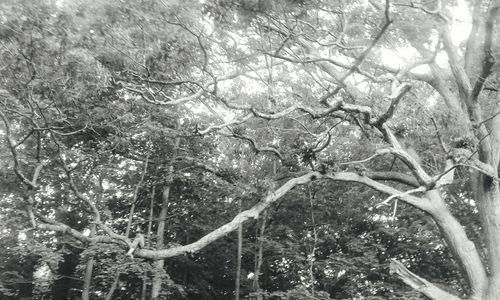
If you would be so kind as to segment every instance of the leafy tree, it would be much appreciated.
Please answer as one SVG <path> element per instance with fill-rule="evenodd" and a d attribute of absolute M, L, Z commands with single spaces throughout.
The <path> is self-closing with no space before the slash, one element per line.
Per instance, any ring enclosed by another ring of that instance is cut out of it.
<path fill-rule="evenodd" d="M 5 1 L 1 3 L 0 49 L 0 118 L 4 126 L 0 129 L 2 239 L 0 290 L 7 298 L 125 298 L 232 299 L 237 267 L 242 297 L 261 299 L 326 299 L 330 298 L 407 299 L 495 299 L 500 292 L 500 174 L 500 124 L 498 96 L 498 1 L 350 1 L 290 0 L 268 1 L 83 1 L 46 1 Z M 241 256 L 237 258 L 235 230 L 241 228 Z M 469 24 L 467 36 L 455 29 Z"/>

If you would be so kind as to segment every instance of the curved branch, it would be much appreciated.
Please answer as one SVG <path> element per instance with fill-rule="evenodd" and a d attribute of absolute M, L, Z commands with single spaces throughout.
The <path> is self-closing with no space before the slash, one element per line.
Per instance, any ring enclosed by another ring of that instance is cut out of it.
<path fill-rule="evenodd" d="M 449 29 L 445 28 L 446 24 L 441 34 L 444 48 L 448 56 L 449 64 L 459 91 L 461 98 L 467 101 L 469 97 L 472 87 L 470 81 L 470 79 L 466 73 L 465 68 L 461 65 L 460 60 L 458 56 L 456 47 L 453 44 L 451 36 Z"/>
<path fill-rule="evenodd" d="M 213 131 L 214 131 L 226 128 L 232 125 L 238 125 L 243 123 L 253 117 L 253 113 L 252 115 L 251 113 L 244 116 L 240 119 L 235 119 L 230 121 L 223 124 L 217 125 L 208 126 L 208 127 L 202 130 L 197 129 L 196 133 L 200 135 L 204 135 Z"/>
<path fill-rule="evenodd" d="M 264 152 L 269 152 L 275 155 L 281 160 L 283 160 L 283 156 L 282 155 L 276 148 L 272 147 L 259 147 L 254 139 L 247 136 L 240 135 L 235 133 L 234 132 L 231 136 L 235 138 L 247 141 L 257 153 Z"/>
<path fill-rule="evenodd" d="M 198 251 L 210 244 L 232 232 L 237 229 L 240 224 L 250 219 L 254 219 L 258 218 L 259 214 L 291 190 L 297 186 L 308 183 L 322 176 L 319 172 L 312 172 L 300 177 L 291 179 L 278 189 L 275 191 L 269 194 L 260 202 L 255 205 L 251 208 L 242 212 L 235 216 L 233 220 L 207 234 L 197 241 L 190 244 L 181 246 L 158 250 L 141 249 L 137 249 L 134 256 L 150 259 L 158 260 Z"/>
<path fill-rule="evenodd" d="M 389 107 L 386 112 L 381 115 L 374 123 L 373 125 L 378 128 L 380 128 L 386 121 L 392 117 L 394 113 L 397 106 L 404 95 L 411 89 L 411 85 L 407 84 L 408 83 L 404 83 L 398 87 L 394 92 L 394 93 L 395 94 L 390 97 L 391 101 L 391 103 Z"/>
<path fill-rule="evenodd" d="M 158 92 L 159 96 L 160 96 L 168 100 L 166 101 L 158 100 L 153 92 L 149 89 L 143 90 L 143 86 L 130 84 L 128 86 L 124 81 L 119 81 L 118 84 L 122 86 L 126 90 L 139 95 L 147 102 L 155 105 L 166 106 L 173 106 L 178 105 L 195 100 L 199 98 L 204 94 L 209 92 L 210 87 L 218 84 L 219 82 L 234 79 L 247 73 L 244 71 L 237 71 L 220 77 L 212 76 L 211 80 L 204 84 L 196 83 L 191 81 L 189 82 L 198 85 L 196 86 L 201 86 L 199 90 L 189 95 L 180 97 L 175 99 L 166 95 L 164 92 Z M 260 66 L 249 71 L 253 71 L 252 72 L 257 70 L 266 69 L 268 66 Z"/>
<path fill-rule="evenodd" d="M 404 202 L 422 210 L 428 212 L 430 208 L 429 201 L 425 198 L 417 197 L 403 192 L 399 190 L 387 185 L 376 181 L 372 179 L 365 175 L 362 175 L 350 172 L 337 172 L 330 175 L 326 175 L 323 177 L 334 181 L 351 182 L 360 183 L 369 187 L 377 191 L 387 194 L 391 196 L 396 196 Z"/>
<path fill-rule="evenodd" d="M 421 185 L 431 188 L 435 185 L 435 181 L 428 175 L 422 167 L 420 162 L 418 161 L 411 155 L 402 146 L 395 136 L 390 128 L 385 124 L 381 128 L 383 132 L 386 139 L 392 146 L 391 148 L 381 149 L 376 152 L 380 154 L 390 153 L 396 156 L 402 160 L 410 169 Z"/>
<path fill-rule="evenodd" d="M 393 259 L 390 264 L 390 274 L 396 274 L 397 277 L 417 291 L 420 292 L 431 299 L 440 300 L 457 300 L 462 299 L 445 291 L 421 277 L 413 273 L 406 268 L 402 263 L 398 261 Z"/>
<path fill-rule="evenodd" d="M 11 153 L 14 164 L 14 171 L 16 175 L 21 181 L 24 184 L 30 189 L 35 189 L 36 185 L 31 181 L 20 171 L 19 166 L 20 168 L 18 156 L 16 149 L 16 142 L 12 139 L 11 134 L 11 130 L 10 123 L 4 113 L 0 110 L 0 117 L 3 121 L 5 125 L 5 139 L 7 143 L 9 149 Z"/>
<path fill-rule="evenodd" d="M 418 187 L 419 185 L 417 180 L 412 176 L 405 174 L 397 172 L 389 171 L 366 171 L 365 170 L 364 175 L 374 180 L 378 180 L 391 181 L 402 183 L 412 187 Z"/>
<path fill-rule="evenodd" d="M 379 207 L 383 205 L 385 205 L 391 201 L 391 200 L 402 197 L 402 196 L 409 195 L 420 192 L 425 192 L 426 190 L 426 188 L 421 186 L 414 189 L 403 192 L 401 194 L 397 194 L 389 196 L 388 198 L 375 206 L 375 207 Z"/>
<path fill-rule="evenodd" d="M 254 219 L 258 218 L 259 214 L 291 190 L 297 186 L 305 184 L 317 179 L 327 179 L 335 181 L 354 182 L 360 183 L 370 187 L 378 191 L 391 195 L 399 195 L 400 199 L 409 204 L 425 211 L 429 211 L 429 204 L 426 198 L 421 198 L 410 195 L 401 195 L 402 192 L 384 184 L 376 182 L 368 177 L 349 172 L 342 172 L 324 175 L 318 172 L 312 172 L 302 176 L 291 179 L 274 192 L 270 193 L 260 202 L 255 205 L 251 208 L 242 212 L 235 216 L 233 220 L 207 234 L 197 241 L 187 245 L 158 250 L 144 249 L 137 249 L 135 253 L 136 257 L 158 260 L 198 251 L 210 244 L 232 232 L 238 228 L 239 224 L 253 218 Z"/>
<path fill-rule="evenodd" d="M 44 223 L 37 222 L 36 228 L 44 230 L 54 231 L 67 234 L 79 241 L 83 243 L 119 243 L 121 241 L 108 236 L 98 236 L 96 235 L 92 237 L 85 235 L 79 231 L 74 229 L 67 225 L 48 218 L 40 214 L 35 213 L 36 217 Z"/>
<path fill-rule="evenodd" d="M 262 212 L 292 189 L 300 185 L 306 184 L 317 179 L 329 179 L 334 181 L 355 182 L 363 184 L 381 192 L 391 195 L 399 195 L 402 201 L 414 206 L 425 211 L 429 211 L 429 204 L 426 198 L 420 198 L 410 195 L 404 195 L 398 190 L 384 184 L 379 183 L 367 177 L 353 173 L 347 172 L 342 172 L 333 174 L 325 175 L 318 172 L 313 172 L 291 179 L 275 191 L 270 193 L 261 201 L 249 209 L 242 212 L 235 216 L 233 220 L 209 233 L 197 241 L 187 245 L 180 246 L 164 249 L 155 250 L 147 249 L 136 249 L 135 256 L 144 258 L 158 260 L 198 251 L 215 241 L 225 236 L 231 232 L 237 229 L 240 224 L 250 219 L 256 219 L 259 215 Z M 131 243 L 128 239 L 124 239 L 120 236 L 108 232 L 109 237 L 97 236 L 90 238 L 64 224 L 48 220 L 42 217 L 45 222 L 50 222 L 50 224 L 41 224 L 37 227 L 47 230 L 53 230 L 66 233 L 83 242 L 107 242 L 120 241 L 124 243 L 124 246 L 130 248 Z"/>
<path fill-rule="evenodd" d="M 460 265 L 469 284 L 471 291 L 471 299 L 482 299 L 482 295 L 484 288 L 488 281 L 485 268 L 478 250 L 473 242 L 469 240 L 463 226 L 458 221 L 451 213 L 441 194 L 437 189 L 426 191 L 426 197 L 429 202 L 431 207 L 428 212 L 439 227 L 451 251 Z"/>

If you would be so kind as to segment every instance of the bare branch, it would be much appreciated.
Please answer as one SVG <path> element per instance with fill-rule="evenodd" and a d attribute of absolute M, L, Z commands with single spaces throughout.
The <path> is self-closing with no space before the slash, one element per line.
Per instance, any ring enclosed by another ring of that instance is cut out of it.
<path fill-rule="evenodd" d="M 417 180 L 412 176 L 398 172 L 388 171 L 364 171 L 363 175 L 364 175 L 374 180 L 378 180 L 391 181 L 402 183 L 412 187 L 418 187 L 419 185 Z"/>
<path fill-rule="evenodd" d="M 392 146 L 391 148 L 380 149 L 376 151 L 380 154 L 390 153 L 395 155 L 403 161 L 410 169 L 421 185 L 432 188 L 435 183 L 429 175 L 425 171 L 422 167 L 420 162 L 419 162 L 411 155 L 402 146 L 392 132 L 392 131 L 385 123 L 382 127 L 383 132 L 386 139 Z"/>
<path fill-rule="evenodd" d="M 461 98 L 467 101 L 472 90 L 470 79 L 467 75 L 464 68 L 461 64 L 458 56 L 456 47 L 453 44 L 451 36 L 449 29 L 445 27 L 447 25 L 443 25 L 444 28 L 441 33 L 444 48 L 448 56 L 449 62 L 450 67 L 455 79 L 458 89 Z"/>
<path fill-rule="evenodd" d="M 431 299 L 440 300 L 459 300 L 462 299 L 445 291 L 435 285 L 413 273 L 406 268 L 402 263 L 398 261 L 393 259 L 390 264 L 390 270 L 391 274 L 395 274 L 404 282 L 415 290 L 420 292 Z"/>
<path fill-rule="evenodd" d="M 426 191 L 426 197 L 429 201 L 431 208 L 428 212 L 439 227 L 450 249 L 463 270 L 471 289 L 471 294 L 470 299 L 482 299 L 482 295 L 485 286 L 488 280 L 486 273 L 486 269 L 484 265 L 478 250 L 473 242 L 469 240 L 463 226 L 458 221 L 451 213 L 444 200 L 442 195 L 438 189 L 434 189 Z"/>
<path fill-rule="evenodd" d="M 201 86 L 199 90 L 189 95 L 178 97 L 180 98 L 174 98 L 167 96 L 164 92 L 160 91 L 156 92 L 150 88 L 146 88 L 141 85 L 128 84 L 122 81 L 116 83 L 120 85 L 127 91 L 140 95 L 146 102 L 156 105 L 165 106 L 174 106 L 182 104 L 199 99 L 203 95 L 206 93 L 210 93 L 210 87 L 214 86 L 220 82 L 234 79 L 247 73 L 248 72 L 239 70 L 220 77 L 214 76 L 210 76 L 213 78 L 204 84 L 196 83 L 196 85 Z M 249 71 L 254 71 L 264 69 L 268 66 L 260 66 Z M 168 100 L 166 101 L 157 99 L 159 95 L 163 98 Z M 161 83 L 156 81 L 155 81 L 155 83 Z"/>
<path fill-rule="evenodd" d="M 0 117 L 3 121 L 5 125 L 5 139 L 11 153 L 14 164 L 14 171 L 16 175 L 21 181 L 24 184 L 30 189 L 36 189 L 36 184 L 29 180 L 20 170 L 20 166 L 18 156 L 16 149 L 16 143 L 13 139 L 11 135 L 11 130 L 10 123 L 4 113 L 0 110 Z"/>
<path fill-rule="evenodd" d="M 390 96 L 391 100 L 391 103 L 389 107 L 386 112 L 379 117 L 374 123 L 373 125 L 378 128 L 381 128 L 382 124 L 383 124 L 389 119 L 393 116 L 394 113 L 397 106 L 404 95 L 411 89 L 411 85 L 407 84 L 408 83 L 404 83 L 397 88 L 396 88 L 392 95 Z"/>
<path fill-rule="evenodd" d="M 238 125 L 243 123 L 250 119 L 254 115 L 250 113 L 244 116 L 240 119 L 235 119 L 220 125 L 213 125 L 208 127 L 203 130 L 197 130 L 197 134 L 204 135 L 213 131 L 219 130 L 222 129 L 227 128 L 233 125 Z"/>
<path fill-rule="evenodd" d="M 336 172 L 330 175 L 325 175 L 325 179 L 326 178 L 336 181 L 349 182 L 353 182 L 360 183 L 380 192 L 390 195 L 396 195 L 403 201 L 424 211 L 429 211 L 430 208 L 428 200 L 426 198 L 422 198 L 410 195 L 396 189 L 387 185 L 376 181 L 372 179 L 365 175 L 362 175 L 350 172 Z"/>
<path fill-rule="evenodd" d="M 307 64 L 311 64 L 325 62 L 331 63 L 333 65 L 349 70 L 353 70 L 357 73 L 369 79 L 374 82 L 381 83 L 389 81 L 391 79 L 387 76 L 375 76 L 361 69 L 360 66 L 356 66 L 349 64 L 337 59 L 331 57 L 327 58 L 323 57 L 319 57 L 309 54 L 305 54 L 305 57 L 296 59 L 291 57 L 280 55 L 273 53 L 265 53 L 265 54 L 287 61 L 294 63 Z"/>
<path fill-rule="evenodd" d="M 340 89 L 342 89 L 345 85 L 345 80 L 355 72 L 358 67 L 362 64 L 364 60 L 372 50 L 387 30 L 392 23 L 389 14 L 389 0 L 386 0 L 385 12 L 384 13 L 385 17 L 385 21 L 381 29 L 372 41 L 371 43 L 362 53 L 356 60 L 350 69 L 338 80 L 339 84 L 333 91 L 325 95 L 320 99 L 320 103 L 324 104 L 328 104 L 327 102 L 329 98 L 338 93 Z"/>
<path fill-rule="evenodd" d="M 480 55 L 483 53 L 478 53 L 478 33 L 479 33 L 483 23 L 482 16 L 482 7 L 483 1 L 479 0 L 474 3 L 472 18 L 472 26 L 471 31 L 467 40 L 466 49 L 464 57 L 464 64 L 466 72 L 471 76 L 473 73 L 473 69 L 478 66 L 475 66 L 476 62 L 476 58 L 478 54 Z"/>
<path fill-rule="evenodd" d="M 254 219 L 258 218 L 259 214 L 283 196 L 289 191 L 299 185 L 305 184 L 323 176 L 318 172 L 312 172 L 297 178 L 294 178 L 290 180 L 274 192 L 270 193 L 260 202 L 255 205 L 251 208 L 242 212 L 235 216 L 233 220 L 218 228 L 204 236 L 200 239 L 190 244 L 181 246 L 158 250 L 138 249 L 135 252 L 135 256 L 138 257 L 153 259 L 158 260 L 198 251 L 217 240 L 225 236 L 229 233 L 237 229 L 240 224 L 250 219 Z"/>
<path fill-rule="evenodd" d="M 272 147 L 259 147 L 254 139 L 250 137 L 238 134 L 237 134 L 233 132 L 231 136 L 238 139 L 244 140 L 249 142 L 252 147 L 257 153 L 264 152 L 269 152 L 275 155 L 281 160 L 284 159 L 282 155 L 276 148 Z"/>
<path fill-rule="evenodd" d="M 400 194 L 395 194 L 388 197 L 387 199 L 376 205 L 375 206 L 375 207 L 379 207 L 388 204 L 391 200 L 402 197 L 402 196 L 409 195 L 420 192 L 424 192 L 426 191 L 426 187 L 419 187 L 417 188 L 403 192 Z"/>
<path fill-rule="evenodd" d="M 145 249 L 138 249 L 135 251 L 136 257 L 140 257 L 158 260 L 198 251 L 203 248 L 233 231 L 237 229 L 240 224 L 252 218 L 254 219 L 258 218 L 259 214 L 296 186 L 305 184 L 318 179 L 329 179 L 334 181 L 357 182 L 368 186 L 378 191 L 392 195 L 397 194 L 398 196 L 401 192 L 384 184 L 379 183 L 367 177 L 348 172 L 342 172 L 324 175 L 318 172 L 311 172 L 300 177 L 294 178 L 288 181 L 274 192 L 270 193 L 260 202 L 255 205 L 251 208 L 240 213 L 231 221 L 209 233 L 197 241 L 187 245 L 180 246 L 164 249 L 155 250 Z M 427 199 L 408 195 L 400 195 L 401 200 L 427 212 L 430 208 Z"/>

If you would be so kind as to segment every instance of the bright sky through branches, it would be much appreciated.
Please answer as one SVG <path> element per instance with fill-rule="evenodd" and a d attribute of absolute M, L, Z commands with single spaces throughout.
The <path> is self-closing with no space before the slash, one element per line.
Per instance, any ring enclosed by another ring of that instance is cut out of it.
<path fill-rule="evenodd" d="M 458 46 L 466 41 L 470 33 L 472 25 L 472 18 L 469 9 L 465 0 L 458 0 L 456 6 L 452 9 L 451 16 L 451 29 L 450 31 L 453 43 Z M 418 52 L 412 47 L 401 47 L 394 49 L 381 49 L 381 58 L 383 63 L 393 67 L 401 67 L 408 64 L 408 62 L 414 61 L 418 59 Z M 443 67 L 448 67 L 447 57 L 443 50 L 436 56 L 436 62 Z M 438 40 L 438 32 L 423 46 L 430 50 L 434 50 Z M 424 72 L 427 70 L 427 66 L 419 66 L 413 70 L 417 72 L 421 71 Z"/>

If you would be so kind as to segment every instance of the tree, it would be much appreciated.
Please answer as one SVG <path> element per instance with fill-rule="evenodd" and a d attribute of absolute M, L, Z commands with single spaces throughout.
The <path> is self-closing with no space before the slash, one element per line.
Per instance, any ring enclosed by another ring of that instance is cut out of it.
<path fill-rule="evenodd" d="M 169 280 L 162 261 L 185 256 L 184 262 L 198 259 L 195 253 L 226 238 L 246 222 L 295 199 L 303 201 L 300 211 L 287 209 L 285 213 L 307 221 L 287 225 L 301 232 L 303 246 L 295 240 L 291 249 L 308 249 L 308 260 L 296 255 L 296 261 L 307 267 L 309 283 L 287 277 L 291 297 L 325 296 L 314 287 L 327 278 L 315 273 L 316 257 L 325 263 L 330 231 L 320 224 L 329 216 L 316 214 L 316 205 L 326 205 L 324 194 L 333 194 L 332 189 L 348 189 L 352 201 L 365 201 L 352 215 L 362 216 L 364 209 L 376 210 L 392 204 L 388 217 L 400 232 L 404 224 L 433 219 L 461 273 L 464 284 L 454 278 L 436 285 L 413 265 L 382 250 L 383 260 L 391 259 L 390 272 L 416 291 L 432 299 L 494 299 L 500 292 L 500 189 L 499 185 L 500 135 L 498 84 L 498 1 L 438 1 L 434 3 L 379 1 L 332 2 L 316 0 L 247 1 L 226 0 L 201 2 L 153 1 L 145 3 L 96 2 L 91 4 L 4 2 L 1 38 L 3 42 L 1 79 L 2 156 L 8 153 L 6 204 L 16 203 L 23 225 L 41 241 L 44 233 L 55 232 L 84 248 L 105 243 L 120 260 L 129 252 L 131 279 L 153 273 L 153 298 L 160 297 L 161 279 L 169 283 L 163 293 L 185 293 L 184 288 Z M 348 238 L 332 261 L 350 258 L 355 240 L 359 246 L 397 243 L 375 227 L 375 222 L 354 222 L 367 234 L 360 244 L 353 229 L 343 231 Z M 154 226 L 158 236 L 144 244 L 157 246 L 138 247 L 123 220 L 129 218 L 145 231 L 150 210 L 160 212 Z M 153 167 L 145 174 L 143 186 L 156 188 L 156 209 L 148 207 L 149 191 L 132 196 L 135 185 L 127 178 L 139 178 L 146 160 Z M 452 29 L 462 22 L 467 24 L 469 14 L 471 30 L 467 38 Z M 143 261 L 156 261 L 155 268 L 139 267 Z M 142 286 L 142 280 L 126 280 L 127 286 Z M 199 228 L 190 223 L 196 214 L 203 223 Z M 288 220 L 271 214 L 274 224 Z M 247 200 L 241 213 L 235 203 Z M 132 198 L 134 209 L 122 204 Z M 290 236 L 282 235 L 277 242 L 284 243 Z M 220 215 L 214 223 L 209 213 Z M 419 233 L 412 242 L 426 237 Z M 241 267 L 249 270 L 242 257 Z M 281 291 L 270 296 L 282 297 Z"/>

